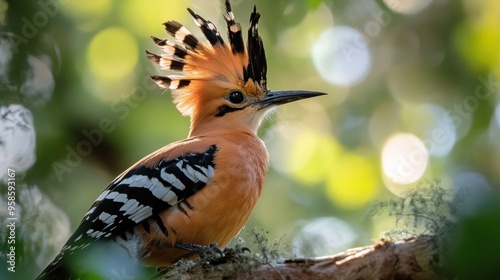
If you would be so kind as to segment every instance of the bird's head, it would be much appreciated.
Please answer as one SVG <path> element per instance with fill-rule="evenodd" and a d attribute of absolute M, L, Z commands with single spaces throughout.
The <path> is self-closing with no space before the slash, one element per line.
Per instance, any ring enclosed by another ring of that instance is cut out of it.
<path fill-rule="evenodd" d="M 229 1 L 225 2 L 226 10 L 225 19 L 227 23 L 229 44 L 226 44 L 214 24 L 198 15 L 188 8 L 190 14 L 209 42 L 201 42 L 178 21 L 169 21 L 164 23 L 167 33 L 176 40 L 164 40 L 152 37 L 155 43 L 164 53 L 159 55 L 146 51 L 147 58 L 169 72 L 166 76 L 152 76 L 153 80 L 161 87 L 171 89 L 174 98 L 174 102 L 181 114 L 191 116 L 191 136 L 209 123 L 232 126 L 241 125 L 246 126 L 255 132 L 258 128 L 266 112 L 272 107 L 294 101 L 325 94 L 319 92 L 295 90 L 287 91 L 270 91 L 267 87 L 267 65 L 263 42 L 258 33 L 258 23 L 260 16 L 255 7 L 250 17 L 247 46 L 244 45 L 241 27 L 235 20 Z"/>

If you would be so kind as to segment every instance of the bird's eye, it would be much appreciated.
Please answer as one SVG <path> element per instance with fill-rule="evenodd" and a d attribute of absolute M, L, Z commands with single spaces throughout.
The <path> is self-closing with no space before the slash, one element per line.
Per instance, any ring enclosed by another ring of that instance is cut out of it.
<path fill-rule="evenodd" d="M 245 98 L 244 94 L 240 91 L 233 91 L 229 93 L 227 98 L 230 102 L 234 104 L 238 104 L 242 103 L 245 99 Z"/>

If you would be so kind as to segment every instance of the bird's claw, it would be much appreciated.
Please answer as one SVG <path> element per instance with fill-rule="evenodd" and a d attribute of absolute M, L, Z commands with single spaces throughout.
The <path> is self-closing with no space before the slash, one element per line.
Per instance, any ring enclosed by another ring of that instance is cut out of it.
<path fill-rule="evenodd" d="M 237 245 L 233 248 L 226 248 L 224 251 L 225 254 L 228 255 L 234 255 L 245 254 L 243 253 L 247 252 L 251 254 L 251 250 L 247 247 L 241 247 Z"/>
<path fill-rule="evenodd" d="M 202 258 L 208 257 L 212 256 L 216 254 L 220 255 L 220 257 L 224 257 L 224 250 L 223 250 L 219 247 L 217 242 L 212 243 L 207 246 L 203 245 L 178 242 L 179 243 L 175 243 L 174 248 L 182 249 L 185 250 L 198 253 Z"/>
<path fill-rule="evenodd" d="M 251 250 L 247 247 L 242 247 L 240 251 L 241 253 L 245 253 L 245 251 L 251 254 Z"/>
<path fill-rule="evenodd" d="M 220 248 L 217 242 L 214 242 L 208 245 L 203 245 L 177 242 L 174 247 L 180 249 L 190 251 L 198 254 L 204 262 L 209 263 L 222 263 L 226 262 L 230 259 L 237 257 L 244 254 L 246 252 L 251 253 L 251 250 L 247 247 L 242 246 L 238 245 L 232 248 L 225 248 L 224 250 Z"/>
<path fill-rule="evenodd" d="M 221 256 L 219 257 L 224 257 L 224 254 L 225 250 L 224 250 L 219 247 L 217 242 L 212 242 L 209 246 L 205 246 L 207 247 L 201 252 L 202 254 L 206 252 L 207 253 L 210 255 L 214 254 L 212 253 L 218 254 Z"/>

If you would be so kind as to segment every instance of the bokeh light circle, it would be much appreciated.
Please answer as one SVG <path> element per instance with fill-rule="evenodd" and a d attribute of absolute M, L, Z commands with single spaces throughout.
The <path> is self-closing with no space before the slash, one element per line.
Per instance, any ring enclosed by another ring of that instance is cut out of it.
<path fill-rule="evenodd" d="M 293 245 L 296 256 L 303 257 L 315 257 L 329 255 L 345 250 L 351 247 L 354 242 L 357 238 L 357 235 L 351 226 L 344 221 L 333 217 L 323 217 L 303 222 L 301 222 L 300 227 L 293 239 Z"/>
<path fill-rule="evenodd" d="M 87 58 L 91 72 L 99 79 L 111 81 L 125 78 L 134 68 L 138 60 L 138 46 L 132 35 L 125 29 L 116 27 L 112 27 L 104 30 L 95 35 L 88 47 L 87 54 Z"/>
<path fill-rule="evenodd" d="M 500 103 L 498 103 L 495 108 L 495 112 L 494 114 L 495 120 L 498 126 L 500 127 Z"/>
<path fill-rule="evenodd" d="M 421 111 L 422 115 L 426 115 L 431 119 L 426 129 L 424 142 L 430 155 L 434 157 L 445 157 L 451 152 L 457 140 L 457 136 L 456 125 L 465 126 L 461 120 L 457 120 L 458 116 L 454 114 L 451 114 L 445 110 L 440 106 L 433 104 L 426 104 L 419 107 L 418 110 Z"/>
<path fill-rule="evenodd" d="M 371 67 L 371 55 L 368 49 L 368 46 L 362 34 L 352 27 L 344 26 L 337 26 L 326 29 L 320 36 L 315 43 L 312 49 L 312 57 L 316 69 L 323 79 L 332 84 L 343 86 L 350 86 L 359 83 L 367 74 Z"/>
<path fill-rule="evenodd" d="M 417 13 L 421 11 L 428 6 L 431 2 L 431 0 L 383 0 L 383 1 L 387 6 L 389 9 L 397 13 L 404 14 L 413 14 Z"/>
<path fill-rule="evenodd" d="M 11 168 L 17 172 L 24 172 L 30 168 L 35 162 L 36 158 L 35 151 L 36 139 L 33 118 L 31 111 L 19 104 L 12 104 L 7 107 L 0 107 L 0 114 L 2 117 L 0 120 L 0 179 L 7 173 L 7 168 Z"/>
<path fill-rule="evenodd" d="M 385 177 L 393 183 L 404 185 L 414 183 L 422 177 L 427 167 L 429 159 L 429 154 L 423 142 L 419 138 L 412 134 L 408 133 L 399 133 L 390 137 L 388 141 L 385 144 L 382 151 L 382 170 Z"/>
<path fill-rule="evenodd" d="M 337 163 L 331 172 L 327 182 L 327 197 L 337 206 L 346 209 L 354 209 L 364 206 L 372 200 L 377 192 L 378 181 L 378 175 L 373 163 L 366 158 L 356 154 L 346 153 L 338 157 Z"/>
<path fill-rule="evenodd" d="M 492 194 L 492 188 L 490 184 L 486 178 L 481 174 L 476 172 L 470 171 L 463 172 L 457 173 L 452 176 L 453 185 L 455 192 L 455 196 L 458 203 L 460 207 L 459 211 L 463 214 L 471 214 L 478 209 L 476 208 L 484 202 L 484 199 Z"/>

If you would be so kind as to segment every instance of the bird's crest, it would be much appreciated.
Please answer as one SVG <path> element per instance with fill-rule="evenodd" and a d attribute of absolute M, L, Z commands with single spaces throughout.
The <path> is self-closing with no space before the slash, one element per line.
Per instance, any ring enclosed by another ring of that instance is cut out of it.
<path fill-rule="evenodd" d="M 247 46 L 244 45 L 240 24 L 235 21 L 229 0 L 225 2 L 226 10 L 225 19 L 227 24 L 229 44 L 226 44 L 216 27 L 212 22 L 205 19 L 188 8 L 189 12 L 197 25 L 209 42 L 201 42 L 185 27 L 177 21 L 169 21 L 164 23 L 167 33 L 176 40 L 160 39 L 152 36 L 153 41 L 164 53 L 160 56 L 146 51 L 148 59 L 160 65 L 161 69 L 171 71 L 165 76 L 152 76 L 153 80 L 161 87 L 171 89 L 178 109 L 185 115 L 192 115 L 195 106 L 213 96 L 237 87 L 241 88 L 251 95 L 257 93 L 264 95 L 267 91 L 266 79 L 267 66 L 264 48 L 262 40 L 258 33 L 258 23 L 260 16 L 255 7 L 250 17 Z"/>

